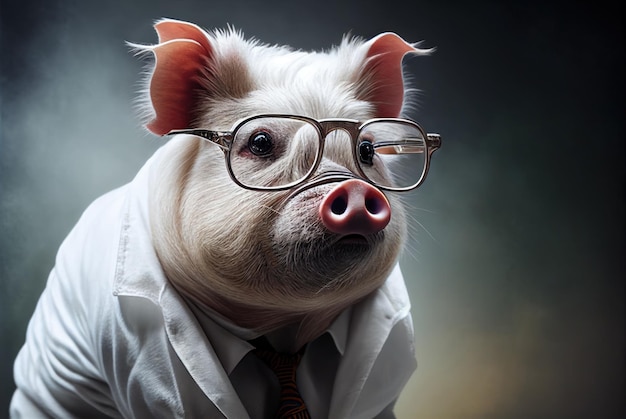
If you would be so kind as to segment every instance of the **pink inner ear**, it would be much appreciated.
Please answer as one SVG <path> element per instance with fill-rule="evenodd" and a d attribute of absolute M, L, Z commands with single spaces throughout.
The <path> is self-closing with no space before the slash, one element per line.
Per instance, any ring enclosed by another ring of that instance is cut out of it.
<path fill-rule="evenodd" d="M 207 65 L 212 55 L 212 48 L 206 33 L 198 27 L 189 23 L 171 20 L 165 20 L 156 24 L 155 28 L 159 36 L 159 44 L 152 48 L 156 58 L 155 68 L 150 81 L 150 98 L 156 115 L 154 119 L 146 125 L 149 130 L 158 135 L 162 135 L 174 129 L 189 128 L 193 113 L 196 90 L 198 86 L 198 77 L 203 67 Z"/>
<path fill-rule="evenodd" d="M 163 135 L 172 130 L 188 128 L 191 120 L 194 103 L 194 96 L 198 81 L 198 75 L 202 67 L 206 64 L 208 57 L 206 49 L 195 41 L 190 40 L 176 39 L 156 46 L 152 49 L 156 56 L 156 65 L 150 83 L 150 98 L 156 114 L 155 118 L 146 125 L 149 130 L 158 135 Z"/>
<path fill-rule="evenodd" d="M 369 41 L 370 46 L 366 57 L 365 72 L 373 86 L 367 99 L 375 104 L 377 117 L 398 117 L 401 111 L 404 97 L 404 88 L 402 70 L 402 60 L 405 54 L 417 50 L 394 33 L 386 33 L 378 36 Z"/>
<path fill-rule="evenodd" d="M 206 34 L 202 29 L 195 25 L 187 22 L 172 20 L 163 20 L 154 25 L 159 37 L 159 43 L 163 43 L 177 39 L 186 39 L 195 41 L 205 48 L 208 53 L 213 51 Z"/>

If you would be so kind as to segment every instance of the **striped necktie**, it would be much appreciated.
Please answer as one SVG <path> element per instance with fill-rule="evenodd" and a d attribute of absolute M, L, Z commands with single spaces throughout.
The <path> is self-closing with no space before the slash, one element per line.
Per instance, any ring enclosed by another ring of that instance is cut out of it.
<path fill-rule="evenodd" d="M 305 350 L 305 347 L 295 354 L 286 354 L 276 352 L 269 344 L 266 339 L 262 337 L 251 342 L 256 348 L 254 351 L 255 355 L 259 358 L 274 372 L 278 379 L 281 389 L 279 407 L 275 417 L 277 419 L 310 419 L 310 415 L 300 394 L 297 388 L 296 381 L 296 370 Z"/>

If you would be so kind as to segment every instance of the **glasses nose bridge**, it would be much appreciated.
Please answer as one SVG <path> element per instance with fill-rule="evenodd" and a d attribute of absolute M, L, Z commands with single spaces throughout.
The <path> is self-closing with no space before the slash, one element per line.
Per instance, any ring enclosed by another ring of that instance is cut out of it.
<path fill-rule="evenodd" d="M 319 122 L 322 128 L 322 136 L 324 139 L 331 133 L 335 131 L 342 131 L 348 134 L 353 142 L 357 138 L 359 130 L 359 122 L 351 120 L 330 119 L 326 120 L 320 121 Z"/>
<path fill-rule="evenodd" d="M 322 142 L 322 148 L 319 157 L 321 160 L 323 152 L 331 160 L 343 166 L 348 170 L 362 177 L 364 176 L 358 165 L 357 158 L 354 147 L 358 140 L 361 125 L 360 121 L 347 119 L 325 119 L 318 122 L 321 128 Z M 344 132 L 349 138 L 346 144 L 346 137 L 339 138 L 335 136 L 334 141 L 327 141 L 328 136 L 335 132 Z"/>

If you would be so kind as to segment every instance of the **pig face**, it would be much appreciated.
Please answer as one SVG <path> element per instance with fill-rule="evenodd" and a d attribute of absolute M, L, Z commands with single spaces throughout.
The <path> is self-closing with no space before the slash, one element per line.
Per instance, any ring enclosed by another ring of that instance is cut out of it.
<path fill-rule="evenodd" d="M 344 130 L 336 129 L 327 134 L 323 154 L 312 180 L 334 172 L 345 174 L 320 183 L 310 182 L 282 191 L 255 191 L 237 185 L 227 171 L 223 149 L 196 136 L 180 135 L 173 137 L 160 153 L 157 169 L 153 171 L 150 208 L 153 242 L 167 278 L 182 293 L 200 305 L 212 309 L 241 326 L 266 332 L 306 318 L 321 324 L 382 285 L 397 260 L 406 232 L 405 213 L 396 193 L 384 193 L 366 181 L 360 180 L 350 137 Z M 401 113 L 404 97 L 401 62 L 404 55 L 425 53 L 392 34 L 383 34 L 367 42 L 345 39 L 340 46 L 326 53 L 306 53 L 245 40 L 235 31 L 208 33 L 189 23 L 167 20 L 156 23 L 160 43 L 136 48 L 154 53 L 156 63 L 148 81 L 147 128 L 160 136 L 176 129 L 203 128 L 219 131 L 230 131 L 236 122 L 254 115 L 275 113 L 307 116 L 311 118 L 343 118 L 362 121 L 377 117 L 397 117 Z M 315 144 L 314 131 L 291 134 L 290 141 L 271 145 L 283 149 L 280 169 L 271 176 L 289 176 L 313 157 L 303 144 Z M 252 172 L 260 170 L 249 149 L 230 150 L 239 168 Z M 389 176 L 384 168 L 379 176 Z"/>

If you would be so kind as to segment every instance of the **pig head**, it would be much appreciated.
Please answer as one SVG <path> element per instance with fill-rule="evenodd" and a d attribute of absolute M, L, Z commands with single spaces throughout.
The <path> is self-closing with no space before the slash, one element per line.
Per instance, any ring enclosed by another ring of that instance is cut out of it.
<path fill-rule="evenodd" d="M 392 193 L 384 193 L 365 181 L 351 178 L 295 190 L 261 192 L 244 189 L 231 181 L 224 162 L 224 154 L 217 146 L 192 135 L 177 135 L 169 141 L 151 180 L 150 219 L 154 246 L 167 278 L 182 294 L 200 306 L 218 313 L 237 325 L 264 333 L 290 329 L 296 348 L 318 336 L 342 310 L 363 298 L 382 285 L 396 262 L 406 234 L 406 221 L 401 201 Z M 399 117 L 406 99 L 401 60 L 405 55 L 426 53 L 388 32 L 367 41 L 346 38 L 339 46 L 327 52 L 307 53 L 247 40 L 233 30 L 209 33 L 192 24 L 171 20 L 157 22 L 158 45 L 137 46 L 139 51 L 153 53 L 156 61 L 147 82 L 145 103 L 146 127 L 159 136 L 175 129 L 198 128 L 229 130 L 237 120 L 257 114 L 276 113 L 302 115 L 315 118 L 348 118 L 363 121 L 375 117 Z M 339 170 L 354 171 L 353 149 L 340 132 L 330 133 L 317 175 Z"/>

